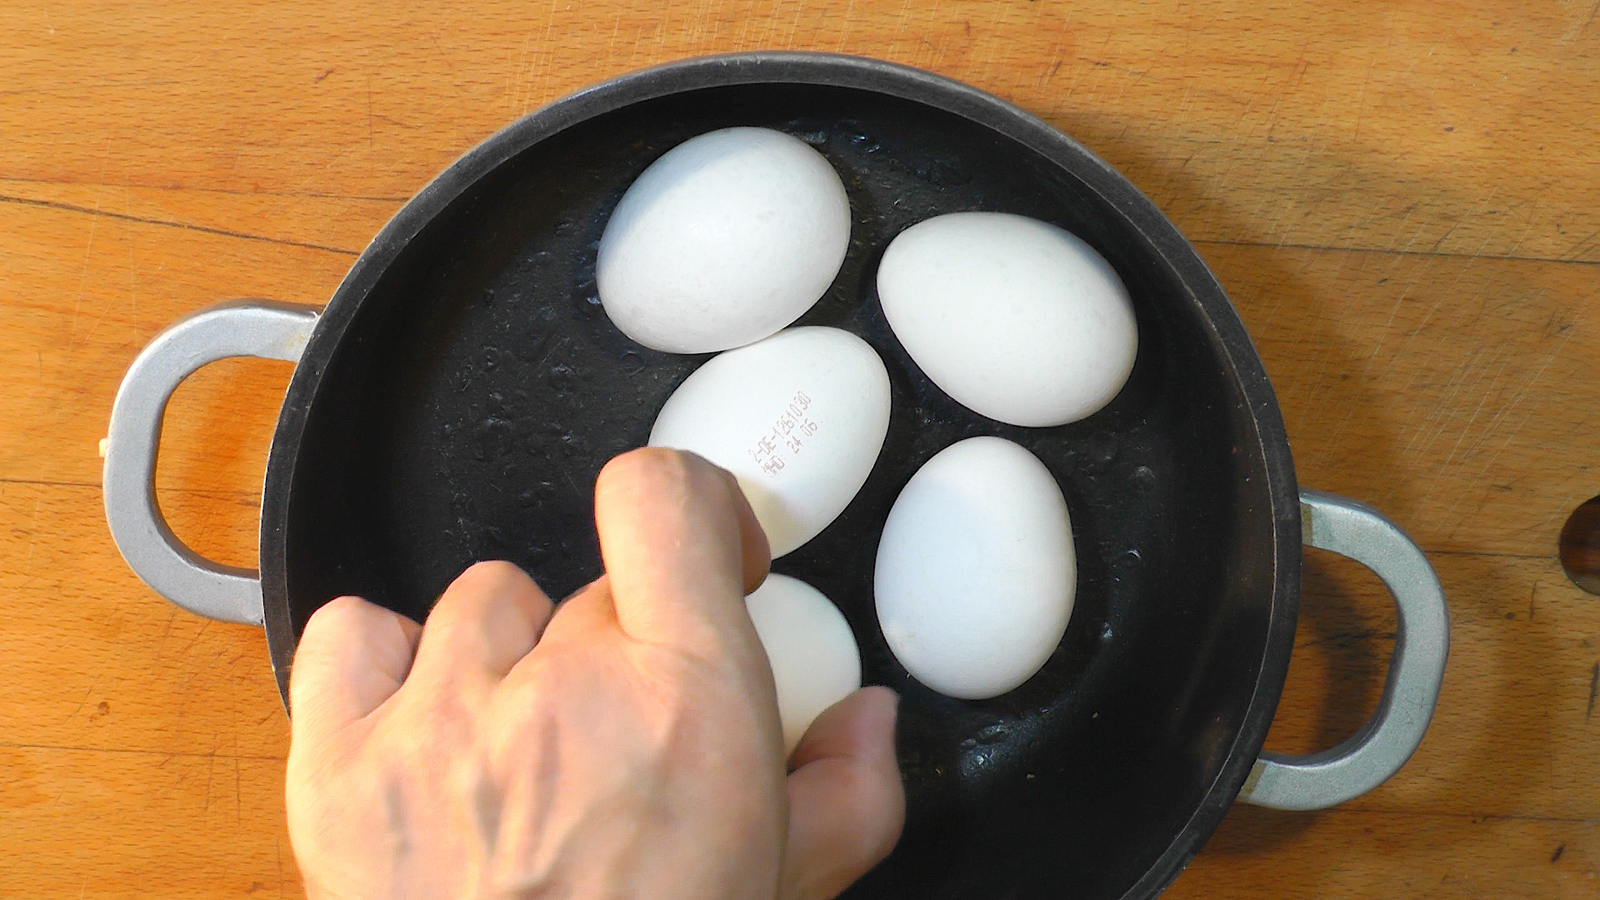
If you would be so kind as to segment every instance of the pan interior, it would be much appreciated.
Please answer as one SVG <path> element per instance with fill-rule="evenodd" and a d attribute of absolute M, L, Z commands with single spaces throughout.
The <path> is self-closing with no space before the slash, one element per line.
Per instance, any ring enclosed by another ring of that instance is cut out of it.
<path fill-rule="evenodd" d="M 595 250 L 610 211 L 633 179 L 663 152 L 691 136 L 731 124 L 777 127 L 813 144 L 843 177 L 855 214 L 849 255 L 827 295 L 797 323 L 836 326 L 860 335 L 878 350 L 891 373 L 893 413 L 887 441 L 869 481 L 842 516 L 817 538 L 773 566 L 818 587 L 844 610 L 862 650 L 864 679 L 902 693 L 899 756 L 910 798 L 907 831 L 894 855 L 846 895 L 855 898 L 1121 897 L 1170 847 L 1208 795 L 1243 723 L 1260 673 L 1275 578 L 1266 466 L 1238 380 L 1190 289 L 1129 219 L 1062 165 L 985 126 L 928 105 L 861 89 L 754 83 L 676 93 L 589 118 L 525 148 L 475 182 L 399 250 L 363 298 L 358 309 L 316 383 L 289 486 L 283 565 L 295 636 L 313 609 L 338 594 L 356 593 L 420 620 L 448 581 L 474 560 L 503 557 L 524 567 L 557 598 L 601 573 L 591 516 L 593 478 L 609 457 L 642 444 L 665 397 L 707 357 L 666 355 L 632 344 L 609 323 L 595 295 Z M 880 253 L 899 231 L 932 215 L 967 210 L 1009 211 L 1061 225 L 1096 246 L 1125 279 L 1138 311 L 1141 347 L 1131 380 L 1112 405 L 1083 422 L 1043 430 L 1002 425 L 962 409 L 925 379 L 886 327 L 873 282 Z M 898 491 L 925 460 L 954 441 L 989 433 L 1026 446 L 1053 471 L 1070 505 L 1080 570 L 1076 609 L 1064 640 L 1040 674 L 1012 693 L 979 703 L 944 698 L 911 680 L 890 654 L 873 615 L 872 569 L 880 528 Z"/>

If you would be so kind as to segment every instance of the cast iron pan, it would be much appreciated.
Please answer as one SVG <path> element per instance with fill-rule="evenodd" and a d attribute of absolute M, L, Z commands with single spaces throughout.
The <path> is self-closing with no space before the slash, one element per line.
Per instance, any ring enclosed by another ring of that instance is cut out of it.
<path fill-rule="evenodd" d="M 826 296 L 799 321 L 848 329 L 878 349 L 891 375 L 893 413 L 886 443 L 866 486 L 830 528 L 773 567 L 812 583 L 842 607 L 863 652 L 864 678 L 902 693 L 898 746 L 910 816 L 899 848 L 847 895 L 851 898 L 1149 898 L 1171 881 L 1219 822 L 1257 760 L 1285 675 L 1298 605 L 1301 511 L 1282 422 L 1259 361 L 1220 287 L 1176 229 L 1121 176 L 1050 126 L 988 95 L 923 72 L 863 59 L 805 54 L 756 54 L 684 62 L 616 79 L 533 113 L 470 152 L 408 203 L 364 252 L 321 316 L 258 304 L 201 312 L 157 337 L 129 370 L 113 412 L 105 479 L 107 515 L 119 546 L 141 577 L 185 608 L 236 621 L 264 621 L 279 688 L 286 688 L 296 640 L 310 613 L 333 596 L 354 592 L 422 621 L 445 584 L 474 560 L 503 557 L 524 566 L 552 596 L 563 596 L 600 574 L 590 495 L 597 471 L 613 455 L 644 444 L 661 403 L 706 357 L 664 355 L 633 344 L 609 323 L 595 296 L 595 249 L 611 210 L 642 169 L 685 138 L 730 125 L 783 129 L 814 145 L 840 172 L 856 215 L 848 257 Z M 971 413 L 942 394 L 919 372 L 885 324 L 873 279 L 882 250 L 900 230 L 933 215 L 967 210 L 1006 211 L 1056 223 L 1089 241 L 1113 264 L 1133 294 L 1141 335 L 1130 382 L 1109 407 L 1082 422 L 1046 430 L 1006 426 Z M 888 651 L 873 614 L 872 566 L 881 526 L 899 490 L 926 459 L 957 440 L 988 433 L 1023 444 L 1053 471 L 1071 508 L 1079 569 L 1077 606 L 1062 644 L 1034 679 L 1000 698 L 970 703 L 939 696 L 910 679 Z M 263 500 L 260 576 L 207 563 L 175 541 L 150 488 L 164 402 L 183 375 L 209 360 L 238 353 L 298 359 L 270 454 Z M 1389 742 L 1389 767 L 1342 796 L 1303 791 L 1278 805 L 1327 805 L 1370 788 L 1410 756 L 1433 708 L 1447 644 L 1442 593 L 1427 601 L 1432 657 L 1401 665 L 1409 615 L 1403 599 L 1395 666 L 1430 686 L 1394 705 L 1411 736 L 1398 742 L 1365 729 L 1354 742 Z M 1408 574 L 1385 580 L 1438 584 L 1420 552 L 1372 511 L 1357 513 L 1389 530 Z M 1313 518 L 1318 546 L 1340 547 L 1339 521 Z M 1349 747 L 1311 764 L 1346 766 Z"/>

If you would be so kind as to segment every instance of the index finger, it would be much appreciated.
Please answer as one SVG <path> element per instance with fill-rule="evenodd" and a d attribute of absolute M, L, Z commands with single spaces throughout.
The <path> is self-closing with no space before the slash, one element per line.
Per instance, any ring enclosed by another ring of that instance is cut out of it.
<path fill-rule="evenodd" d="M 742 598 L 764 578 L 770 561 L 765 537 L 732 477 L 693 454 L 646 447 L 614 458 L 601 472 L 596 484 L 595 511 L 600 547 L 620 628 L 631 637 L 705 653 L 734 633 L 742 644 L 755 639 Z"/>

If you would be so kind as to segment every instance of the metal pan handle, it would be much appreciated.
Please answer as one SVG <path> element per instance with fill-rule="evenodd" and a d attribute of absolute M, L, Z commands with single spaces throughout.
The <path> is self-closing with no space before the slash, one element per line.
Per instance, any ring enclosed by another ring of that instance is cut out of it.
<path fill-rule="evenodd" d="M 1301 491 L 1303 544 L 1342 554 L 1365 565 L 1380 577 L 1395 599 L 1398 621 L 1395 645 L 1382 697 L 1375 713 L 1353 736 L 1332 749 L 1299 757 L 1263 752 L 1238 797 L 1249 804 L 1281 809 L 1308 810 L 1331 807 L 1369 792 L 1397 773 L 1418 747 L 1430 722 L 1440 690 L 1449 647 L 1448 611 L 1440 582 L 1420 548 L 1378 511 L 1350 499 L 1309 490 Z"/>
<path fill-rule="evenodd" d="M 246 356 L 297 362 L 319 317 L 315 308 L 264 301 L 235 301 L 210 307 L 179 320 L 153 339 L 132 363 L 117 392 L 104 451 L 103 490 L 107 521 L 116 545 L 131 568 L 150 587 L 183 609 L 217 620 L 260 625 L 263 621 L 263 600 L 257 571 L 219 565 L 198 555 L 174 535 L 159 508 L 153 486 L 164 412 L 169 398 L 184 378 L 204 365 L 224 358 Z"/>

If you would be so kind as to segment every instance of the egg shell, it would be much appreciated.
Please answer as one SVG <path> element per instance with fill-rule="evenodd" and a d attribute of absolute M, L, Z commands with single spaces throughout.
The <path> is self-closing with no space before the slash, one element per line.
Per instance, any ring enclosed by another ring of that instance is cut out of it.
<path fill-rule="evenodd" d="M 818 590 L 798 579 L 774 573 L 754 592 L 746 598 L 747 609 L 768 658 L 775 682 L 786 753 L 791 753 L 817 716 L 861 686 L 861 665 L 859 649 L 846 619 L 830 600 Z"/>
<path fill-rule="evenodd" d="M 850 332 L 824 327 L 800 327 L 713 357 L 688 377 L 667 400 L 654 423 L 648 444 L 695 452 L 734 474 L 765 532 L 774 558 L 785 555 L 817 535 L 845 509 L 871 472 L 886 436 L 890 411 L 889 379 L 882 361 L 870 345 Z"/>
<path fill-rule="evenodd" d="M 881 629 L 896 659 L 916 679 L 936 691 L 961 699 L 985 699 L 1013 690 L 1035 674 L 1060 644 L 1072 611 L 1077 581 L 1070 520 L 1062 492 L 1048 469 L 1026 449 L 1003 439 L 986 436 L 963 440 L 936 454 L 913 475 L 897 498 L 885 523 L 877 554 L 874 579 L 876 609 Z"/>
<path fill-rule="evenodd" d="M 612 322 L 627 336 L 649 348 L 676 353 L 716 352 L 767 338 L 799 317 L 821 297 L 838 273 L 848 247 L 851 222 L 849 201 L 837 172 L 819 152 L 791 135 L 764 128 L 738 127 L 706 133 L 678 145 L 650 165 L 625 192 L 607 224 L 599 245 L 596 274 L 599 297 Z"/>
<path fill-rule="evenodd" d="M 1127 289 L 1111 265 L 1083 240 L 1057 226 L 1016 215 L 987 212 L 962 212 L 926 219 L 896 236 L 884 253 L 876 278 L 882 309 L 897 338 L 929 379 L 956 400 L 981 415 L 1019 426 L 1054 426 L 1085 418 L 1112 401 L 1133 369 L 1138 343 L 1134 309 Z"/>

